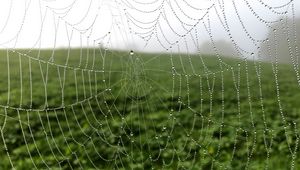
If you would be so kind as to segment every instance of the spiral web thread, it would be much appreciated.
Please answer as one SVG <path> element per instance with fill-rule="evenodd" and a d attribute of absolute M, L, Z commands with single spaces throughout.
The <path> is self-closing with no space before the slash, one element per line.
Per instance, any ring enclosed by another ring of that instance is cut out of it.
<path fill-rule="evenodd" d="M 299 50 L 297 44 L 294 1 L 282 1 L 280 5 L 273 6 L 262 0 L 249 1 L 223 0 L 196 3 L 190 0 L 155 0 L 143 1 L 135 0 L 95 1 L 73 0 L 60 7 L 57 1 L 24 1 L 23 15 L 19 21 L 12 21 L 14 7 L 19 4 L 11 0 L 7 12 L 0 28 L 1 37 L 10 29 L 10 24 L 15 22 L 17 28 L 11 37 L 1 40 L 1 90 L 0 107 L 1 157 L 6 163 L 0 164 L 3 168 L 12 169 L 23 167 L 19 162 L 22 158 L 24 166 L 40 169 L 89 169 L 191 169 L 195 168 L 212 169 L 235 169 L 237 162 L 243 162 L 243 169 L 253 169 L 258 163 L 262 169 L 272 169 L 273 158 L 280 154 L 288 160 L 286 167 L 297 170 L 299 136 L 298 127 L 299 121 L 293 117 L 298 108 L 290 108 L 285 94 L 288 90 L 285 85 L 277 53 L 279 37 L 283 35 L 287 40 L 291 68 L 287 74 L 292 77 L 289 83 L 294 85 L 292 90 L 299 91 L 300 80 L 299 71 Z M 30 48 L 19 49 L 19 42 L 24 41 L 23 34 L 34 33 L 24 31 L 30 22 L 31 11 L 38 11 L 39 31 Z M 233 46 L 236 59 L 231 61 L 224 57 L 216 43 L 215 33 L 216 28 L 221 29 L 224 35 Z M 241 4 L 256 21 L 267 29 L 273 30 L 272 37 L 275 41 L 271 41 L 267 38 L 257 38 L 256 32 L 247 23 L 247 19 L 240 10 Z M 152 54 L 137 52 L 132 44 L 137 40 L 144 43 L 140 51 L 156 46 L 164 52 Z M 200 48 L 203 37 L 208 39 L 214 52 L 214 57 L 207 57 Z M 239 35 L 247 40 L 247 48 L 241 45 Z M 122 43 L 124 51 L 113 50 Z M 269 48 L 263 53 L 260 49 L 262 44 Z M 234 17 L 228 17 L 228 8 L 233 11 Z M 239 27 L 241 35 L 235 34 L 234 27 Z M 273 84 L 264 84 L 269 75 Z M 273 94 L 266 94 L 264 89 L 272 89 Z M 44 38 L 51 33 L 52 41 Z M 272 113 L 277 121 L 269 120 Z M 265 57 L 270 61 L 269 65 L 264 63 Z M 59 44 L 59 39 L 63 39 L 65 44 Z M 107 15 L 110 22 L 103 22 Z M 162 117 L 158 118 L 153 113 L 159 113 Z M 50 42 L 51 49 L 44 46 Z M 84 10 L 77 9 L 84 4 Z M 268 68 L 272 74 L 266 75 Z M 269 99 L 273 99 L 274 103 L 268 103 Z M 102 27 L 101 22 L 109 25 Z M 47 23 L 53 27 L 46 28 Z"/>

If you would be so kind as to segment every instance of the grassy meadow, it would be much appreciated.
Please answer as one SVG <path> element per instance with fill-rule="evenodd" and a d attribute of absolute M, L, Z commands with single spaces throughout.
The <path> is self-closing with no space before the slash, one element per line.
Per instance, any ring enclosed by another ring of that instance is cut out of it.
<path fill-rule="evenodd" d="M 133 53 L 100 49 L 82 49 L 28 50 L 0 50 L 0 169 L 41 169 L 171 169 L 300 169 L 299 140 L 300 112 L 300 91 L 293 65 L 265 63 L 249 60 L 233 59 L 202 55 Z"/>

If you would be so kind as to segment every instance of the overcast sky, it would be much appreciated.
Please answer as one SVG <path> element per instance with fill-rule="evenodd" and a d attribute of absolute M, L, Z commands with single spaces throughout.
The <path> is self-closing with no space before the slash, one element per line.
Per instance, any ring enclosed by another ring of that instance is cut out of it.
<path fill-rule="evenodd" d="M 26 0 L 22 1 L 14 0 L 2 0 L 0 4 L 0 48 L 45 48 L 66 47 L 95 46 L 99 45 L 110 48 L 129 49 L 144 51 L 184 51 L 194 52 L 199 44 L 211 39 L 215 41 L 222 39 L 229 42 L 233 40 L 236 45 L 242 49 L 248 51 L 256 51 L 255 45 L 247 33 L 256 40 L 261 40 L 265 38 L 269 25 L 280 17 L 291 17 L 293 14 L 293 6 L 297 17 L 300 13 L 300 1 L 280 0 L 198 0 L 98 0 Z M 283 11 L 287 11 L 286 15 Z"/>

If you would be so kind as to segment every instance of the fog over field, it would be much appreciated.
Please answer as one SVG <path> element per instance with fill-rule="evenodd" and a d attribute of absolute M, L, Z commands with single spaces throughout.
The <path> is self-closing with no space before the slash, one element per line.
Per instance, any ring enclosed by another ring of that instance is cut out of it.
<path fill-rule="evenodd" d="M 293 18 L 292 8 L 295 8 L 295 16 L 299 17 L 300 12 L 299 8 L 300 2 L 294 0 L 293 5 L 288 5 L 283 8 L 277 8 L 290 2 L 290 0 L 275 0 L 264 2 L 265 6 L 259 0 L 255 1 L 243 1 L 225 0 L 220 2 L 207 0 L 199 1 L 187 1 L 190 6 L 180 1 L 158 1 L 150 5 L 151 0 L 141 3 L 124 1 L 92 0 L 87 2 L 82 0 L 50 1 L 14 1 L 0 1 L 0 48 L 51 48 L 60 47 L 101 46 L 109 48 L 126 50 L 130 49 L 135 50 L 153 52 L 166 52 L 166 48 L 170 48 L 166 44 L 166 40 L 177 45 L 169 51 L 178 52 L 186 52 L 195 53 L 198 48 L 205 53 L 216 53 L 213 47 L 210 37 L 203 23 L 210 25 L 212 40 L 217 42 L 216 46 L 220 53 L 228 56 L 228 49 L 224 49 L 220 42 L 224 42 L 225 47 L 231 46 L 235 48 L 237 47 L 247 51 L 252 51 L 256 54 L 258 50 L 251 39 L 246 34 L 248 33 L 257 40 L 265 39 L 270 31 L 268 25 L 272 26 L 272 22 L 285 17 Z M 157 32 L 147 37 L 140 38 L 154 27 L 155 25 Z M 185 37 L 178 37 L 173 31 L 180 33 L 186 33 L 191 30 Z M 285 10 L 289 12 L 284 15 L 278 13 Z M 165 5 L 163 10 L 158 10 L 161 4 Z M 259 22 L 260 18 L 271 23 Z M 195 10 L 191 7 L 203 8 L 203 10 Z M 205 51 L 200 45 L 204 43 Z M 154 21 L 158 21 L 156 27 Z M 238 55 L 235 49 L 234 55 Z M 197 43 L 194 42 L 197 36 Z M 273 6 L 273 10 L 268 8 Z M 166 47 L 161 47 L 163 43 Z M 227 24 L 228 28 L 223 27 Z M 163 11 L 162 15 L 159 11 Z"/>

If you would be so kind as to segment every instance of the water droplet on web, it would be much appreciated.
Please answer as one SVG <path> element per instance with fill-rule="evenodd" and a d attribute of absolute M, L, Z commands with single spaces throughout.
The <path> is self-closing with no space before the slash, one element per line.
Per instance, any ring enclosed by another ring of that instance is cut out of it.
<path fill-rule="evenodd" d="M 130 52 L 130 55 L 134 55 L 134 51 L 132 49 Z"/>
<path fill-rule="evenodd" d="M 131 131 L 130 136 L 133 136 L 133 133 Z"/>

